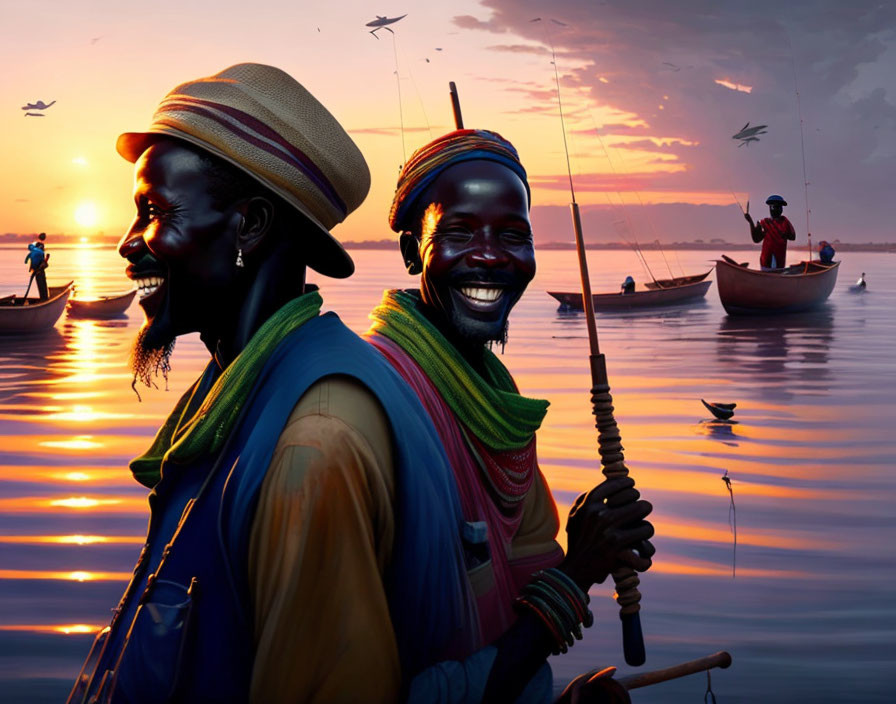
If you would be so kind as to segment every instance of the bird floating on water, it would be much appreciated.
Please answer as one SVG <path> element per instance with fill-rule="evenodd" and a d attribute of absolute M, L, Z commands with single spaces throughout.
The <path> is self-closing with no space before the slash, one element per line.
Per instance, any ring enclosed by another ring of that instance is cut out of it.
<path fill-rule="evenodd" d="M 709 403 L 702 399 L 701 398 L 701 403 L 717 418 L 721 420 L 729 420 L 734 414 L 737 403 L 725 403 L 717 402 Z"/>
<path fill-rule="evenodd" d="M 851 292 L 855 292 L 857 293 L 865 291 L 867 285 L 865 279 L 865 274 L 863 271 L 860 277 L 855 284 L 850 286 L 849 289 Z"/>

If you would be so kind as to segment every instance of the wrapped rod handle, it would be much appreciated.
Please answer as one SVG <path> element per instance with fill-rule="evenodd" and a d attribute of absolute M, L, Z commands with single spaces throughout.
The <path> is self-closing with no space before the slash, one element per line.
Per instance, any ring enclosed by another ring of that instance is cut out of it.
<path fill-rule="evenodd" d="M 625 465 L 620 433 L 613 414 L 612 398 L 607 380 L 606 362 L 603 354 L 592 354 L 590 358 L 593 387 L 591 391 L 593 412 L 598 433 L 599 453 L 601 458 L 602 472 L 608 479 L 628 476 L 629 472 Z M 620 607 L 620 617 L 622 621 L 624 658 L 627 664 L 637 667 L 645 663 L 646 656 L 639 614 L 641 595 L 638 589 L 640 580 L 636 572 L 629 568 L 623 568 L 613 573 L 613 578 L 616 585 L 616 599 Z"/>

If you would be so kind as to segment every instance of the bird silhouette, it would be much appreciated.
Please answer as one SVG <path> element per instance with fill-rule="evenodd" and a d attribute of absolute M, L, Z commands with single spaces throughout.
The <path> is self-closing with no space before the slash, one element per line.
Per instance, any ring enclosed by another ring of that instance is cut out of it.
<path fill-rule="evenodd" d="M 44 110 L 54 105 L 56 101 L 54 100 L 47 104 L 42 101 L 43 100 L 39 100 L 33 103 L 28 103 L 20 109 L 27 111 L 34 110 Z"/>
<path fill-rule="evenodd" d="M 716 402 L 710 403 L 700 398 L 702 404 L 717 418 L 721 420 L 729 420 L 734 414 L 734 410 L 736 407 L 736 403 L 726 403 Z"/>

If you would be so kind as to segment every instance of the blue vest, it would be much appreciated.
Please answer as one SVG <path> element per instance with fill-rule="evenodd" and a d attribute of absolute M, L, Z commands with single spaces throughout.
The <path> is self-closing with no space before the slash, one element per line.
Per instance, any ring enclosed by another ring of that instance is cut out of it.
<path fill-rule="evenodd" d="M 465 574 L 461 536 L 463 522 L 454 478 L 437 435 L 417 397 L 378 352 L 345 327 L 332 312 L 309 321 L 281 341 L 262 370 L 233 433 L 219 454 L 185 465 L 162 464 L 162 476 L 149 497 L 151 516 L 147 540 L 130 582 L 108 628 L 99 635 L 70 697 L 70 704 L 95 701 L 136 704 L 176 701 L 247 702 L 254 657 L 252 611 L 248 585 L 249 538 L 259 492 L 279 435 L 291 411 L 308 388 L 324 376 L 345 375 L 357 379 L 375 395 L 386 412 L 391 427 L 396 481 L 396 535 L 385 584 L 405 682 L 415 673 L 463 648 L 473 602 Z M 211 385 L 209 369 L 196 387 L 203 396 Z"/>

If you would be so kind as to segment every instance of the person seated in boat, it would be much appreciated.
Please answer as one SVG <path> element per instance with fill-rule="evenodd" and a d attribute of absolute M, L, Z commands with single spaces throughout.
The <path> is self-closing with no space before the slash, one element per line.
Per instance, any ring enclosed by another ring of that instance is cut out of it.
<path fill-rule="evenodd" d="M 818 249 L 820 262 L 824 264 L 832 264 L 835 255 L 835 251 L 832 245 L 826 241 L 824 240 L 819 242 Z"/>
<path fill-rule="evenodd" d="M 786 255 L 787 241 L 794 241 L 796 237 L 794 228 L 790 221 L 783 214 L 783 208 L 787 203 L 782 196 L 776 194 L 768 196 L 766 203 L 769 207 L 770 216 L 755 223 L 750 213 L 745 213 L 745 218 L 749 224 L 753 242 L 763 244 L 760 256 L 760 269 L 765 270 L 779 269 L 786 267 Z"/>
<path fill-rule="evenodd" d="M 40 300 L 45 300 L 49 298 L 49 295 L 45 271 L 48 266 L 48 260 L 50 255 L 45 251 L 45 246 L 46 234 L 42 232 L 38 235 L 38 240 L 28 245 L 29 252 L 26 256 L 25 263 L 29 263 L 29 272 L 32 276 L 32 280 L 36 283 Z"/>
<path fill-rule="evenodd" d="M 128 588 L 80 674 L 68 701 L 277 703 L 396 702 L 401 696 L 401 677 L 451 656 L 470 602 L 460 587 L 464 572 L 460 507 L 448 488 L 454 478 L 439 437 L 416 395 L 376 350 L 353 333 L 332 313 L 322 314 L 318 287 L 305 284 L 306 266 L 323 275 L 344 278 L 353 273 L 353 261 L 329 231 L 364 201 L 371 180 L 363 155 L 333 115 L 291 76 L 271 66 L 241 64 L 178 86 L 161 102 L 149 131 L 121 135 L 117 151 L 135 165 L 136 219 L 118 245 L 146 316 L 133 353 L 134 380 L 151 383 L 157 371 L 167 378 L 171 348 L 178 337 L 197 331 L 211 357 L 204 372 L 176 405 L 147 452 L 130 463 L 135 479 L 152 491 L 149 533 Z"/>
<path fill-rule="evenodd" d="M 628 275 L 624 281 L 621 286 L 621 290 L 622 294 L 629 294 L 635 292 L 635 282 L 632 276 Z"/>
<path fill-rule="evenodd" d="M 592 620 L 587 616 L 588 590 L 624 564 L 642 572 L 650 567 L 652 526 L 645 520 L 652 507 L 640 499 L 631 479 L 606 481 L 577 503 L 567 524 L 568 549 L 565 555 L 556 541 L 559 524 L 556 506 L 536 460 L 535 437 L 549 402 L 521 395 L 510 373 L 489 347 L 506 343 L 508 316 L 534 276 L 536 265 L 529 214 L 530 196 L 526 172 L 513 145 L 494 132 L 468 129 L 451 132 L 416 150 L 400 173 L 389 217 L 408 273 L 420 277 L 419 289 L 385 291 L 381 304 L 371 312 L 372 325 L 365 335 L 415 390 L 438 430 L 451 462 L 464 519 L 464 589 L 473 596 L 475 604 L 454 661 L 424 671 L 409 683 L 412 701 L 444 701 L 438 697 L 451 692 L 451 701 L 551 702 L 551 677 L 547 655 L 566 650 L 576 632 Z M 629 701 L 617 682 L 592 683 L 600 691 L 587 701 Z M 609 496 L 611 508 L 599 509 Z"/>

